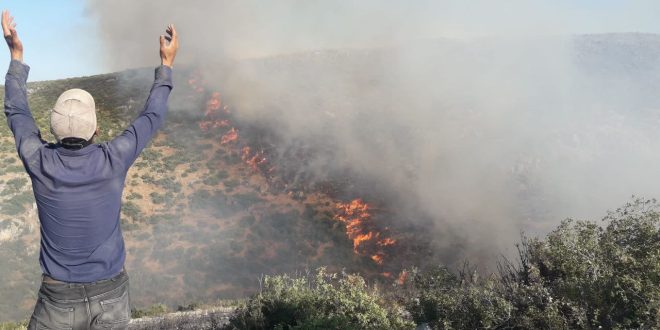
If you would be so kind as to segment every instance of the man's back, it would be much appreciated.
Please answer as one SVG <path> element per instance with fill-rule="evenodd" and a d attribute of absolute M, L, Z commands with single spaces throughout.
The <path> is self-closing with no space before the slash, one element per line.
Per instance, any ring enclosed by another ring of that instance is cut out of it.
<path fill-rule="evenodd" d="M 42 235 L 40 257 L 40 263 L 44 273 L 57 280 L 76 283 L 91 282 L 112 277 L 122 270 L 125 259 L 124 244 L 119 223 L 121 196 L 127 171 L 162 124 L 167 107 L 167 100 L 172 87 L 171 68 L 162 65 L 156 69 L 154 83 L 143 111 L 122 134 L 109 142 L 98 144 L 91 144 L 79 149 L 68 149 L 60 144 L 50 144 L 43 142 L 30 114 L 25 97 L 25 83 L 29 69 L 25 64 L 12 61 L 7 75 L 5 109 L 9 123 L 15 136 L 19 155 L 31 179 L 38 209 Z"/>
<path fill-rule="evenodd" d="M 27 170 L 31 177 L 41 223 L 41 245 L 40 262 L 44 273 L 57 280 L 68 282 L 91 282 L 112 277 L 122 270 L 125 259 L 124 244 L 119 223 L 121 198 L 126 174 L 126 170 L 119 160 L 111 154 L 107 144 L 93 144 L 78 150 L 71 150 L 54 146 L 45 146 L 32 156 L 28 163 L 39 167 Z"/>

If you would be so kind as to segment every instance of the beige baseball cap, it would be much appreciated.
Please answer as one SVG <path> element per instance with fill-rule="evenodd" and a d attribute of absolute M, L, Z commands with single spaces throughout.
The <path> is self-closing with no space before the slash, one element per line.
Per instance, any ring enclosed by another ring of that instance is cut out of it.
<path fill-rule="evenodd" d="M 50 121 L 51 131 L 58 141 L 69 137 L 81 138 L 85 140 L 90 140 L 96 131 L 97 125 L 95 103 L 91 94 L 81 89 L 71 89 L 62 93 L 59 97 L 51 113 Z"/>

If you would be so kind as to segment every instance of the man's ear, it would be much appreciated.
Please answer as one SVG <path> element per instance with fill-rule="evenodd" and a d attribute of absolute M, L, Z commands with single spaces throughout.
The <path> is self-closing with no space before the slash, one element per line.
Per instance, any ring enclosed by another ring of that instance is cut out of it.
<path fill-rule="evenodd" d="M 100 130 L 100 129 L 97 125 L 97 127 L 94 134 L 95 136 L 99 136 L 101 131 Z"/>

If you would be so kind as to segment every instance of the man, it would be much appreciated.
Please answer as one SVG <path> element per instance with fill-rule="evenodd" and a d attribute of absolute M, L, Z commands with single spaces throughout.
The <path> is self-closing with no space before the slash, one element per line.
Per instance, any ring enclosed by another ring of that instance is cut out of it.
<path fill-rule="evenodd" d="M 51 112 L 49 128 L 58 141 L 54 145 L 43 141 L 28 106 L 26 83 L 29 67 L 23 63 L 23 46 L 18 36 L 12 18 L 6 10 L 2 14 L 2 29 L 11 54 L 11 61 L 5 82 L 5 113 L 16 143 L 18 154 L 31 179 L 41 225 L 40 265 L 44 274 L 35 308 L 28 329 L 95 329 L 102 328 L 123 329 L 127 327 L 130 319 L 128 276 L 124 270 L 125 248 L 119 221 L 121 197 L 127 171 L 163 122 L 172 85 L 172 67 L 178 48 L 177 32 L 172 24 L 167 27 L 167 36 L 160 36 L 160 49 L 161 65 L 155 70 L 155 81 L 143 111 L 123 133 L 111 141 L 97 144 L 93 143 L 94 136 L 98 134 L 94 100 L 90 94 L 80 89 L 69 90 L 62 93 Z"/>

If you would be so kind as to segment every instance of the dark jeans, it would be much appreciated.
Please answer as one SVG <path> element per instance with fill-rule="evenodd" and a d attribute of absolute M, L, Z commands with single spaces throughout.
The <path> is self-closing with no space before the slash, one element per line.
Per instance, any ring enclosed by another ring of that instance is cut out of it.
<path fill-rule="evenodd" d="M 67 329 L 71 330 L 86 329 L 126 329 L 130 320 L 129 293 L 129 277 L 123 270 L 120 274 L 111 279 L 90 283 L 53 283 L 44 279 L 40 288 L 36 305 L 29 324 L 28 329 Z"/>

